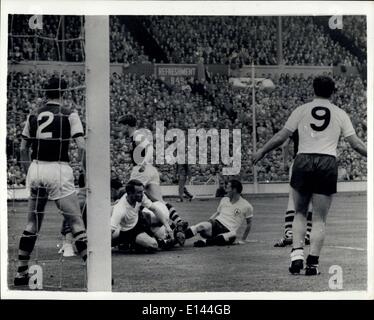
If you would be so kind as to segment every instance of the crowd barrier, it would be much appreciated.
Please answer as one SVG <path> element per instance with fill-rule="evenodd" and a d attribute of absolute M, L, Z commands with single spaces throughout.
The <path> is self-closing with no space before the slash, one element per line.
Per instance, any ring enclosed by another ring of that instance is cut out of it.
<path fill-rule="evenodd" d="M 216 190 L 218 186 L 214 184 L 210 185 L 202 184 L 200 185 L 187 185 L 188 189 L 197 199 L 205 199 L 214 198 Z M 289 187 L 289 183 L 259 183 L 258 188 L 258 194 L 284 194 L 288 193 Z M 352 192 L 363 193 L 367 192 L 367 181 L 350 181 L 348 182 L 338 182 L 338 192 Z M 12 189 L 8 189 L 8 200 L 26 200 L 28 196 L 27 188 L 16 188 Z M 178 196 L 178 185 L 162 185 L 161 187 L 163 195 L 167 197 L 171 197 Z M 254 185 L 249 183 L 243 183 L 243 194 L 254 194 Z"/>

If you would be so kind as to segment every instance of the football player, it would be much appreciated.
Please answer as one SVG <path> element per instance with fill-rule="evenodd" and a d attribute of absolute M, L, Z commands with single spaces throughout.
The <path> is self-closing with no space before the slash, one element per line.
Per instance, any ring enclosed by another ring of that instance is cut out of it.
<path fill-rule="evenodd" d="M 292 190 L 289 186 L 289 192 L 287 209 L 285 213 L 284 236 L 278 241 L 274 245 L 274 247 L 284 247 L 292 244 L 292 238 L 293 240 L 292 231 L 292 226 L 294 218 L 295 212 L 295 207 L 292 194 Z M 298 138 L 298 129 L 284 142 L 282 146 L 283 159 L 283 163 L 284 170 L 287 170 L 289 171 L 289 176 L 291 180 L 292 164 L 288 170 L 288 163 L 289 150 L 288 148 L 291 141 L 293 142 L 293 158 L 297 156 L 299 136 Z M 305 245 L 310 245 L 310 235 L 312 227 L 312 206 L 310 202 L 307 217 L 307 226 L 305 240 Z"/>
<path fill-rule="evenodd" d="M 241 196 L 242 188 L 241 182 L 237 180 L 231 180 L 228 185 L 227 196 L 222 198 L 215 214 L 213 214 L 208 221 L 201 222 L 188 228 L 185 233 L 186 239 L 192 238 L 198 234 L 204 238 L 195 242 L 193 246 L 200 247 L 215 245 L 225 245 L 234 244 L 237 237 L 237 231 L 244 221 L 246 221 L 246 228 L 239 242 L 237 243 L 244 243 L 246 240 L 251 229 L 253 214 L 253 208 L 251 204 Z"/>
<path fill-rule="evenodd" d="M 169 217 L 173 224 L 176 240 L 177 238 L 181 246 L 184 244 L 184 232 L 189 224 L 181 218 L 174 207 L 169 203 L 163 200 L 160 184 L 160 178 L 157 169 L 151 164 L 153 160 L 153 146 L 136 128 L 137 121 L 135 117 L 131 115 L 125 115 L 119 118 L 119 122 L 123 127 L 124 134 L 132 139 L 131 150 L 133 166 L 130 177 L 131 180 L 135 179 L 141 181 L 144 186 L 146 195 L 150 200 L 163 202 L 166 206 L 169 212 Z"/>
<path fill-rule="evenodd" d="M 14 280 L 15 285 L 27 285 L 29 281 L 28 263 L 36 242 L 43 220 L 45 207 L 48 199 L 54 200 L 72 231 L 75 244 L 78 252 L 85 262 L 87 255 L 87 241 L 86 232 L 79 205 L 74 183 L 73 171 L 69 164 L 68 150 L 71 138 L 75 139 L 80 153 L 84 155 L 85 145 L 83 127 L 78 114 L 62 106 L 61 100 L 63 91 L 68 86 L 63 79 L 52 77 L 45 88 L 48 101 L 29 115 L 22 133 L 21 150 L 21 161 L 27 173 L 26 185 L 30 191 L 29 204 L 29 209 L 26 226 L 22 234 L 19 244 L 18 267 L 16 276 Z M 30 148 L 32 152 L 30 160 Z"/>
<path fill-rule="evenodd" d="M 130 180 L 125 188 L 125 193 L 115 204 L 112 208 L 111 222 L 112 236 L 112 247 L 116 247 L 130 249 L 142 248 L 153 252 L 159 248 L 165 248 L 174 243 L 173 233 L 163 211 L 158 202 L 152 202 L 144 193 L 144 185 L 138 180 Z M 161 222 L 161 226 L 164 232 L 154 232 L 160 230 L 151 230 L 151 221 L 148 215 L 143 213 L 143 210 L 148 210 Z"/>
<path fill-rule="evenodd" d="M 337 191 L 337 176 L 338 172 L 336 156 L 336 150 L 341 133 L 354 150 L 363 156 L 367 156 L 366 146 L 357 136 L 350 119 L 346 112 L 330 102 L 329 100 L 335 90 L 335 83 L 329 76 L 318 76 L 313 81 L 313 85 L 315 96 L 314 100 L 298 107 L 291 114 L 284 127 L 277 133 L 260 149 L 253 156 L 254 165 L 261 160 L 266 154 L 284 143 L 289 136 L 298 129 L 299 135 L 299 149 L 292 168 L 292 175 L 290 184 L 292 188 L 296 211 L 293 223 L 293 248 L 291 254 L 291 264 L 288 271 L 292 274 L 299 274 L 304 266 L 304 245 L 308 207 L 310 200 L 313 205 L 313 225 L 311 236 L 310 250 L 306 260 L 305 275 L 310 276 L 319 275 L 319 258 L 325 237 L 326 220 L 332 201 L 332 197 Z"/>

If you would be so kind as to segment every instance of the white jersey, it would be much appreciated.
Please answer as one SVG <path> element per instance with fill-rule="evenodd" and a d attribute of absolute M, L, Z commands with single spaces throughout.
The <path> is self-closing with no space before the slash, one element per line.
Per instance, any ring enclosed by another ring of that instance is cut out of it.
<path fill-rule="evenodd" d="M 140 207 L 142 206 L 146 208 L 151 208 L 152 204 L 151 200 L 145 195 L 143 195 L 142 202 L 137 202 L 134 208 L 128 203 L 127 198 L 127 194 L 124 194 L 120 200 L 113 206 L 111 220 L 111 226 L 112 230 L 120 229 L 122 231 L 126 231 L 130 230 L 135 227 L 138 221 L 138 216 Z"/>
<path fill-rule="evenodd" d="M 340 135 L 347 137 L 355 134 L 355 131 L 349 117 L 346 112 L 330 102 L 328 99 L 316 98 L 311 102 L 298 107 L 292 113 L 288 119 L 284 127 L 288 130 L 292 132 L 298 129 L 299 137 L 299 143 L 298 154 L 303 153 L 312 153 L 332 155 L 336 157 L 336 150 Z"/>
<path fill-rule="evenodd" d="M 248 201 L 241 197 L 235 203 L 231 203 L 231 202 L 229 197 L 223 197 L 221 200 L 219 205 L 217 209 L 218 215 L 215 219 L 217 220 L 228 229 L 231 231 L 237 232 L 237 231 L 245 219 L 248 218 L 253 217 L 253 207 Z"/>

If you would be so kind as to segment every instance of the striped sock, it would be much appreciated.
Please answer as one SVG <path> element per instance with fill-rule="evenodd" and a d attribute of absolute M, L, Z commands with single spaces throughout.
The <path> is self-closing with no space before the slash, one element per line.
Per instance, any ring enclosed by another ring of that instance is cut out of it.
<path fill-rule="evenodd" d="M 186 239 L 189 239 L 193 237 L 197 234 L 197 231 L 195 226 L 193 226 L 189 227 L 185 232 L 185 235 Z"/>
<path fill-rule="evenodd" d="M 85 230 L 83 230 L 74 234 L 74 237 L 75 245 L 80 256 L 82 257 L 83 261 L 86 261 L 87 257 L 87 238 Z"/>
<path fill-rule="evenodd" d="M 306 239 L 310 240 L 310 236 L 312 229 L 312 212 L 308 212 L 307 217 L 307 222 L 306 235 Z"/>
<path fill-rule="evenodd" d="M 291 239 L 292 239 L 293 235 L 292 230 L 292 225 L 294 220 L 295 212 L 294 210 L 287 210 L 285 216 L 285 237 Z"/>
<path fill-rule="evenodd" d="M 18 260 L 17 277 L 25 276 L 28 272 L 28 263 L 30 259 L 30 256 L 34 248 L 37 239 L 37 235 L 34 233 L 29 232 L 25 230 L 22 235 L 20 240 L 19 247 Z"/>
<path fill-rule="evenodd" d="M 304 260 L 304 249 L 302 248 L 293 248 L 291 252 L 291 261 L 300 260 Z"/>
<path fill-rule="evenodd" d="M 176 210 L 171 204 L 167 203 L 165 203 L 165 204 L 169 211 L 169 217 L 173 223 L 177 224 L 182 221 L 182 220 Z"/>

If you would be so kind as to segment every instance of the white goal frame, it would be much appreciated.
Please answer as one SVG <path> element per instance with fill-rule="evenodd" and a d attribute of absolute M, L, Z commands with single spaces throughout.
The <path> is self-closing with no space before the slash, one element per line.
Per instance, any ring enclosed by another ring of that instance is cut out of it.
<path fill-rule="evenodd" d="M 112 276 L 111 259 L 110 207 L 110 116 L 109 93 L 110 81 L 109 77 L 110 71 L 109 48 L 109 15 L 105 16 L 85 16 L 85 53 L 86 59 L 85 64 L 86 98 L 86 133 L 87 205 L 87 227 L 88 247 L 87 270 L 87 291 L 111 291 Z"/>

